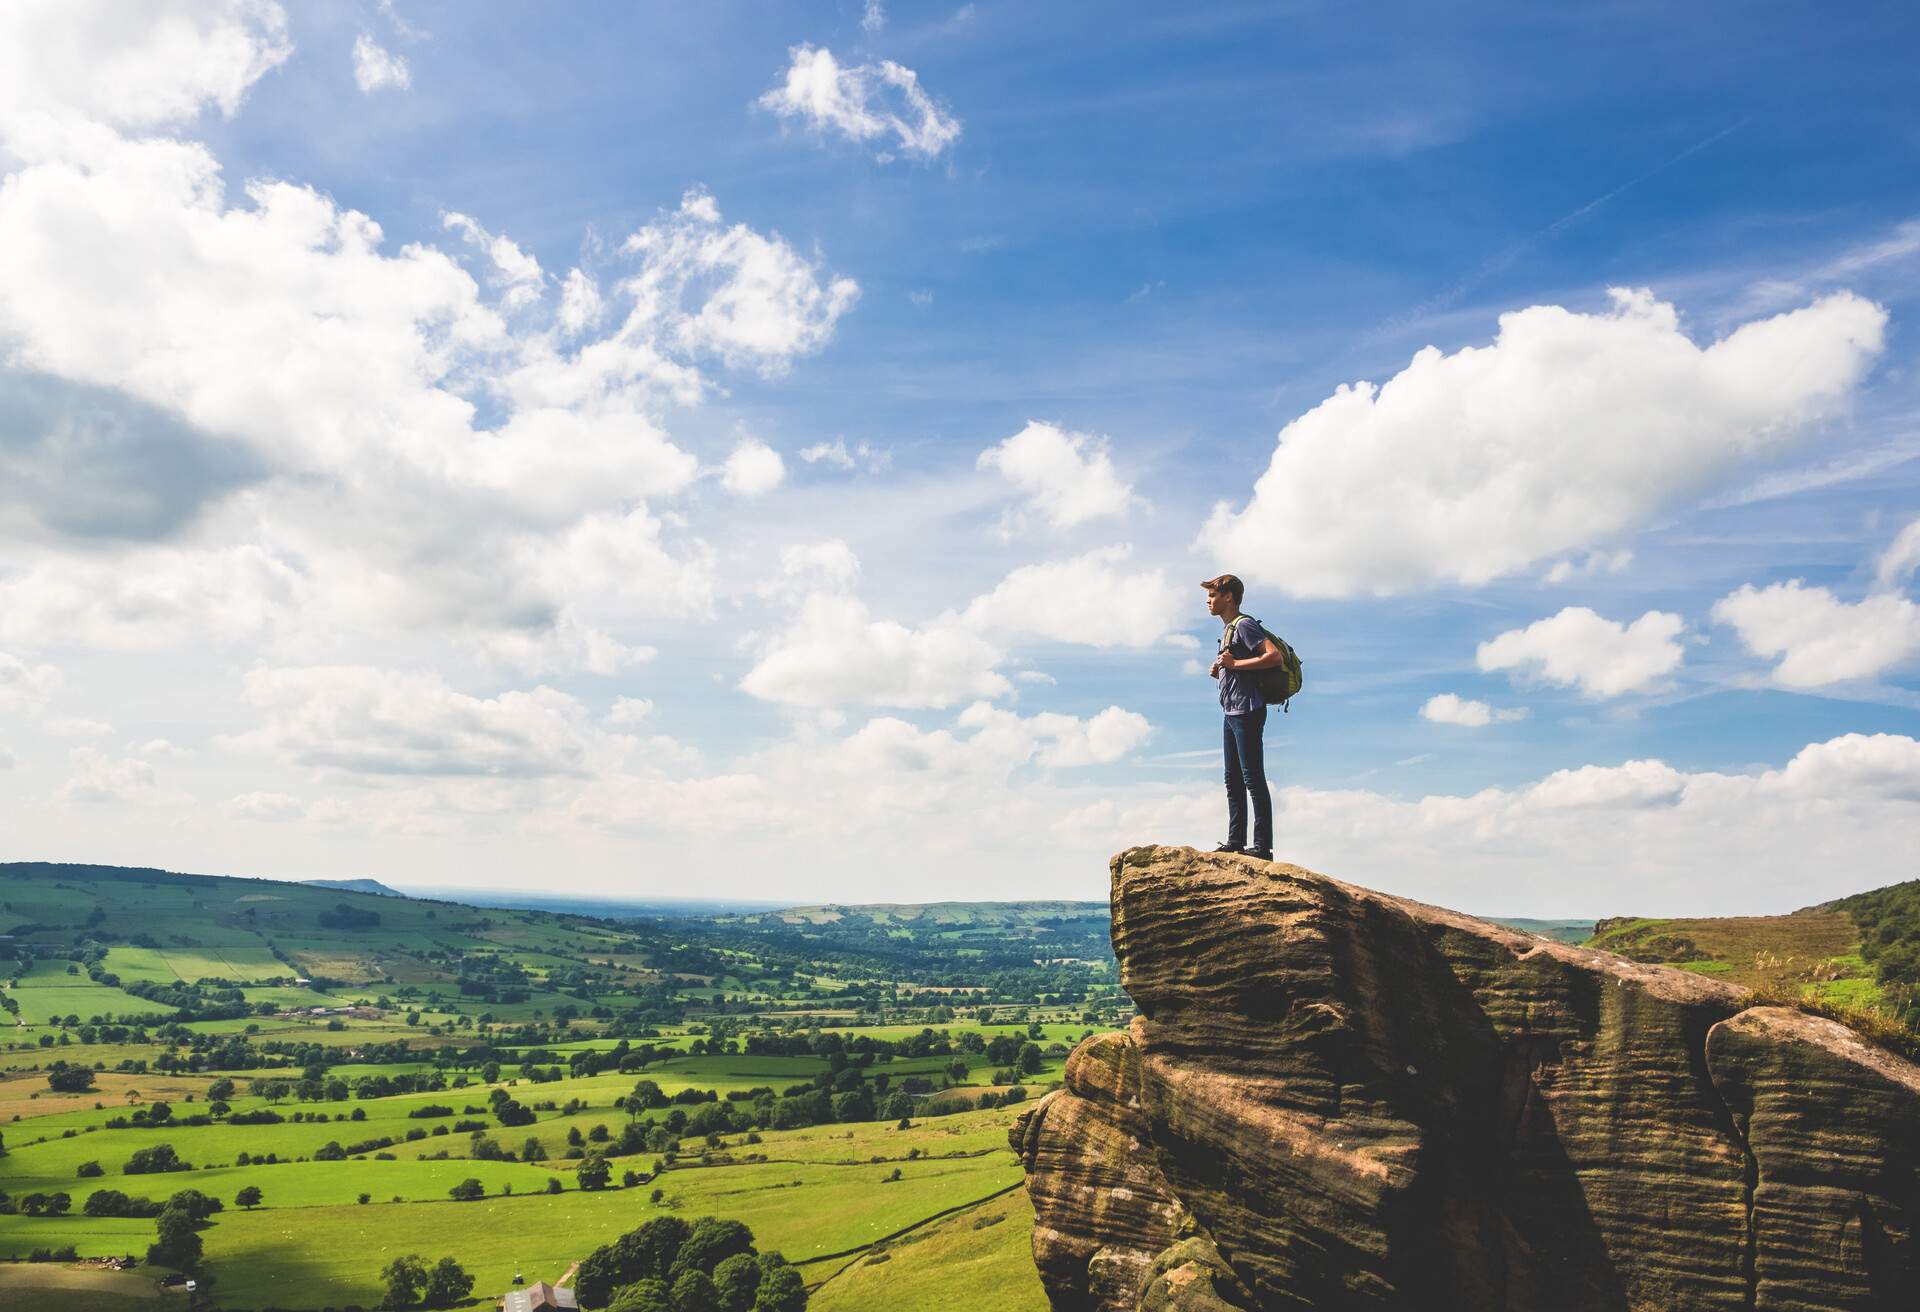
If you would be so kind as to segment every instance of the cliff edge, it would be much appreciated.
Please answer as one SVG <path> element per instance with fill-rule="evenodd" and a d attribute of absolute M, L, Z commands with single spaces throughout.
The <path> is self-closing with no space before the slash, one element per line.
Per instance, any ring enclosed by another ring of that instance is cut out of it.
<path fill-rule="evenodd" d="M 1040 1100 L 1012 1129 L 1036 1212 L 1034 1259 L 1057 1312 L 1400 1309 L 1470 1312 L 1919 1309 L 1920 1070 L 1823 1018 L 1749 1003 L 1746 991 L 1698 975 L 1573 947 L 1275 863 L 1179 848 L 1141 847 L 1112 860 L 1112 935 L 1124 985 L 1142 1012 L 1129 1031 L 1090 1037 L 1068 1059 L 1065 1087 Z"/>

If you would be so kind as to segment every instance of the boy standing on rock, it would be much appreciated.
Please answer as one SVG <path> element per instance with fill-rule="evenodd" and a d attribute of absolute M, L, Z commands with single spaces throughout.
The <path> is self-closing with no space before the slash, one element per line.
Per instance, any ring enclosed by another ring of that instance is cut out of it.
<path fill-rule="evenodd" d="M 1272 860 L 1273 832 L 1272 803 L 1264 768 L 1263 733 L 1268 708 L 1252 672 L 1283 663 L 1286 657 L 1258 623 L 1240 612 L 1245 587 L 1235 575 L 1225 574 L 1204 582 L 1210 613 L 1224 621 L 1219 653 L 1209 673 L 1218 680 L 1219 700 L 1224 713 L 1223 746 L 1229 821 L 1228 839 L 1214 850 L 1244 853 L 1266 860 Z M 1247 793 L 1252 795 L 1253 845 L 1247 848 Z"/>

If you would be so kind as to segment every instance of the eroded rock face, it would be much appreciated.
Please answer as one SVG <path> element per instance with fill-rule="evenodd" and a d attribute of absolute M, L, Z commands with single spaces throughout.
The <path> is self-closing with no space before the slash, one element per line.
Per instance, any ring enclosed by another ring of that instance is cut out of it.
<path fill-rule="evenodd" d="M 1043 1100 L 1013 1130 L 1036 1208 L 1035 1257 L 1055 1309 L 1438 1309 L 1442 1310 L 1915 1309 L 1916 1158 L 1920 1158 L 1920 1070 L 1867 1046 L 1838 1024 L 1747 1003 L 1744 991 L 1684 971 L 1629 962 L 1355 887 L 1295 867 L 1173 848 L 1135 848 L 1113 860 L 1113 935 L 1125 985 L 1143 1014 L 1128 1033 L 1089 1038 L 1070 1059 L 1065 1088 Z"/>

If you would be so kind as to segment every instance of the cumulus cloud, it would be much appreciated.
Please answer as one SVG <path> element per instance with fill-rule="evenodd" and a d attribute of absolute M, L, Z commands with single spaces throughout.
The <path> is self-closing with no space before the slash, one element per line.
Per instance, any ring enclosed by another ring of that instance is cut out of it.
<path fill-rule="evenodd" d="M 132 6 L 112 0 L 20 0 L 0 7 L 0 129 L 19 142 L 90 121 L 122 128 L 154 128 L 190 119 L 210 104 L 228 117 L 235 114 L 251 86 L 292 54 L 284 11 L 270 0 L 147 0 Z"/>
<path fill-rule="evenodd" d="M 1478 585 L 1533 563 L 1618 538 L 1745 465 L 1785 452 L 1842 411 L 1882 345 L 1887 312 L 1850 292 L 1827 296 L 1801 309 L 1746 324 L 1705 348 L 1682 332 L 1676 310 L 1645 291 L 1614 290 L 1612 311 L 1595 315 L 1542 305 L 1503 315 L 1493 344 L 1446 354 L 1429 346 L 1386 384 L 1354 383 L 1287 425 L 1248 503 L 1216 505 L 1199 539 L 1202 549 L 1242 571 L 1266 571 L 1294 595 L 1328 597 L 1393 593 L 1444 582 Z"/>
<path fill-rule="evenodd" d="M 1685 626 L 1679 615 L 1651 610 L 1629 625 L 1605 619 L 1586 607 L 1568 607 L 1551 617 L 1503 634 L 1477 647 L 1476 660 L 1481 671 L 1516 670 L 1559 686 L 1577 686 L 1587 697 L 1607 698 L 1649 689 L 1681 665 L 1685 654 L 1677 638 Z"/>
<path fill-rule="evenodd" d="M 456 212 L 443 215 L 443 227 L 459 233 L 472 245 L 485 253 L 492 267 L 492 280 L 503 289 L 502 307 L 511 310 L 522 308 L 539 301 L 546 277 L 537 260 L 508 237 L 490 233 L 472 218 Z M 582 311 L 567 298 L 577 298 L 580 294 L 574 287 L 570 276 L 561 307 L 561 316 L 564 326 L 570 313 L 577 315 Z"/>
<path fill-rule="evenodd" d="M 765 443 L 751 439 L 738 444 L 725 461 L 722 472 L 722 485 L 737 495 L 750 498 L 759 497 L 779 486 L 784 481 L 786 473 L 785 465 L 779 453 Z"/>
<path fill-rule="evenodd" d="M 790 49 L 790 63 L 782 83 L 762 95 L 756 103 L 784 119 L 797 119 L 820 132 L 834 131 L 854 142 L 882 145 L 878 158 L 889 161 L 895 151 L 927 160 L 937 157 L 959 138 L 962 124 L 924 92 L 914 71 L 892 61 L 841 67 L 828 48 L 804 44 Z"/>
<path fill-rule="evenodd" d="M 1854 604 L 1842 601 L 1829 590 L 1795 580 L 1758 589 L 1748 584 L 1714 604 L 1713 619 L 1733 627 L 1748 651 L 1764 658 L 1780 658 L 1771 675 L 1775 682 L 1787 688 L 1815 688 L 1874 676 L 1912 661 L 1920 652 L 1920 606 L 1896 593 L 1879 593 Z"/>
<path fill-rule="evenodd" d="M 299 799 L 283 793 L 268 791 L 253 791 L 230 798 L 225 804 L 224 809 L 229 817 L 236 819 L 270 822 L 298 819 L 306 814 L 306 807 Z"/>
<path fill-rule="evenodd" d="M 1063 714 L 1045 713 L 1023 718 L 1013 712 L 976 701 L 955 720 L 958 725 L 977 730 L 977 743 L 993 743 L 1007 755 L 1028 755 L 1040 765 L 1052 769 L 1111 763 L 1122 758 L 1151 737 L 1151 726 L 1144 716 L 1112 705 L 1086 720 Z"/>
<path fill-rule="evenodd" d="M 229 642 L 263 636 L 278 617 L 291 611 L 303 590 L 302 578 L 291 566 L 255 545 L 206 550 L 159 548 L 117 557 L 52 557 L 12 575 L 0 574 L 0 638 L 31 647 L 80 646 L 134 650 L 211 640 Z"/>
<path fill-rule="evenodd" d="M 157 782 L 156 772 L 150 763 L 136 758 L 112 758 L 92 748 L 77 748 L 71 754 L 76 770 L 61 786 L 56 796 L 63 801 L 99 804 L 136 802 L 152 795 Z"/>
<path fill-rule="evenodd" d="M 1737 774 L 1681 771 L 1658 759 L 1571 768 L 1519 787 L 1403 798 L 1369 790 L 1277 786 L 1276 821 L 1286 860 L 1386 891 L 1489 915 L 1720 915 L 1777 913 L 1911 877 L 1911 852 L 1920 839 L 1920 742 L 1904 736 L 1851 734 L 1806 746 L 1782 767 Z M 1169 841 L 1201 842 L 1219 822 L 1216 790 L 1173 793 L 1108 794 L 1062 814 L 1058 827 L 1068 839 L 1113 849 L 1151 834 Z"/>
<path fill-rule="evenodd" d="M 1071 528 L 1093 520 L 1120 515 L 1133 501 L 1132 487 L 1119 478 L 1104 439 L 1077 432 L 1067 432 L 1052 424 L 1035 421 L 1001 443 L 982 452 L 977 462 L 980 469 L 997 471 L 1026 497 L 1026 508 L 1056 530 Z"/>
<path fill-rule="evenodd" d="M 1451 693 L 1442 693 L 1431 697 L 1421 707 L 1420 714 L 1422 718 L 1435 723 L 1465 727 L 1484 727 L 1491 723 L 1516 721 L 1527 717 L 1527 708 L 1494 708 L 1484 701 L 1463 698 Z"/>
<path fill-rule="evenodd" d="M 141 525 L 131 539 L 196 529 L 192 547 L 131 548 L 117 555 L 17 551 L 0 569 L 0 641 L 39 648 L 67 643 L 153 648 L 208 636 L 258 638 L 296 621 L 335 635 L 419 628 L 454 635 L 529 668 L 615 669 L 652 651 L 623 630 L 649 603 L 706 611 L 711 551 L 695 535 L 666 532 L 644 503 L 675 495 L 698 477 L 699 461 L 664 433 L 663 413 L 712 393 L 708 362 L 774 375 L 826 343 L 859 291 L 777 237 L 723 222 L 712 196 L 694 191 L 607 258 L 618 278 L 608 290 L 577 268 L 556 287 L 522 246 L 464 214 L 447 215 L 448 230 L 480 253 L 477 280 L 452 254 L 422 242 L 387 251 L 377 222 L 297 183 L 263 179 L 231 199 L 211 151 L 190 139 L 129 134 L 238 104 L 247 86 L 286 56 L 276 6 L 152 4 L 124 22 L 104 22 L 99 6 L 11 7 L 0 18 L 0 60 L 41 40 L 57 64 L 69 46 L 113 69 L 149 108 L 119 110 L 88 81 L 21 80 L 0 90 L 5 132 L 59 125 L 9 144 L 20 163 L 0 190 L 0 328 L 15 368 L 140 405 L 139 441 L 34 439 L 28 452 L 0 439 L 0 470 L 49 491 L 33 498 L 32 526 L 53 544 L 103 523 Z M 175 426 L 180 452 L 235 451 L 148 506 L 140 497 L 196 461 L 166 459 L 163 478 L 98 476 L 151 448 L 147 411 Z M 767 460 L 726 472 L 738 486 L 764 486 Z M 0 527 L 19 520 L 16 506 L 0 495 Z M 614 558 L 647 568 L 615 575 L 600 565 Z"/>
<path fill-rule="evenodd" d="M 781 576 L 790 584 L 794 581 L 819 583 L 831 588 L 843 589 L 851 585 L 859 573 L 860 563 L 856 554 L 844 540 L 829 539 L 813 543 L 792 544 L 782 548 L 779 556 Z"/>
<path fill-rule="evenodd" d="M 648 699 L 618 696 L 607 717 L 609 723 L 619 726 L 633 726 L 643 723 L 651 717 L 655 708 L 654 702 Z"/>
<path fill-rule="evenodd" d="M 368 34 L 363 32 L 356 39 L 352 52 L 354 79 L 360 91 L 369 95 L 384 89 L 408 89 L 411 84 L 411 72 L 406 59 L 383 48 Z"/>
<path fill-rule="evenodd" d="M 823 707 L 852 703 L 880 706 L 936 708 L 1008 692 L 1012 685 L 995 670 L 1001 651 L 948 616 L 921 630 L 892 620 L 873 617 L 861 599 L 836 593 L 816 592 L 807 596 L 784 631 L 764 636 L 765 654 L 743 679 L 740 688 L 757 698 L 799 706 Z"/>
<path fill-rule="evenodd" d="M 890 451 L 873 447 L 863 441 L 850 448 L 843 438 L 837 438 L 832 442 L 818 442 L 802 448 L 798 454 L 802 460 L 810 464 L 825 462 L 847 470 L 863 465 L 870 473 L 884 468 L 892 461 Z"/>
<path fill-rule="evenodd" d="M 972 600 L 962 615 L 968 627 L 1009 639 L 1031 638 L 1099 647 L 1144 647 L 1176 638 L 1191 612 L 1189 590 L 1172 584 L 1162 569 L 1127 570 L 1131 549 L 1123 546 L 1096 550 L 1075 558 L 1017 567 L 992 590 Z"/>
<path fill-rule="evenodd" d="M 31 664 L 9 653 L 0 652 L 0 712 L 42 705 L 62 683 L 62 673 L 54 666 L 46 663 Z"/>
<path fill-rule="evenodd" d="M 359 775 L 478 776 L 516 778 L 587 774 L 617 757 L 617 746 L 592 726 L 587 709 L 575 699 L 548 686 L 479 698 L 450 688 L 437 674 L 344 667 L 259 668 L 245 680 L 245 699 L 263 714 L 261 727 L 223 742 L 235 750 L 264 752 L 292 765 Z"/>
<path fill-rule="evenodd" d="M 771 376 L 784 372 L 793 357 L 814 352 L 827 342 L 838 320 L 859 298 L 859 286 L 851 278 L 837 277 L 822 285 L 817 267 L 779 237 L 760 234 L 743 224 L 725 225 L 711 194 L 699 189 L 686 193 L 679 208 L 630 236 L 623 249 L 644 259 L 643 268 L 626 285 L 639 307 L 660 314 L 671 340 L 686 350 L 716 354 L 732 366 L 752 366 Z M 693 291 L 700 291 L 697 308 L 682 308 Z"/>
<path fill-rule="evenodd" d="M 1916 519 L 1905 526 L 1879 558 L 1876 569 L 1876 586 L 1881 589 L 1890 589 L 1900 586 L 1920 568 L 1920 519 Z"/>

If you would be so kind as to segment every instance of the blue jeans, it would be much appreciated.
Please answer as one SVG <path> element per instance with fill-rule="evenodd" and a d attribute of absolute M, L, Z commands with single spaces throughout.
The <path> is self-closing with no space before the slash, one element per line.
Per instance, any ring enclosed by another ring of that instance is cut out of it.
<path fill-rule="evenodd" d="M 1273 844 L 1273 824 L 1272 805 L 1264 767 L 1263 738 L 1266 711 L 1264 707 L 1241 715 L 1224 715 L 1223 745 L 1229 817 L 1228 843 L 1244 848 L 1247 831 L 1247 794 L 1251 791 L 1254 817 L 1254 850 L 1271 853 Z"/>

